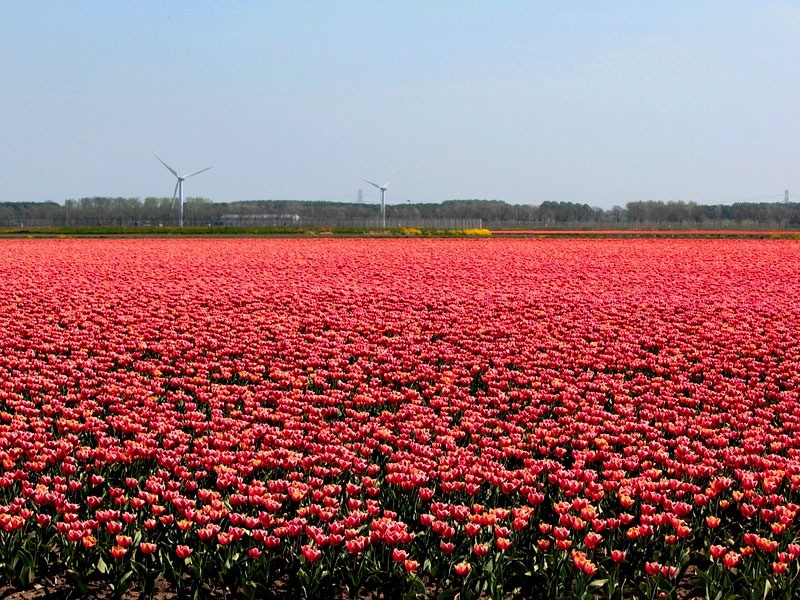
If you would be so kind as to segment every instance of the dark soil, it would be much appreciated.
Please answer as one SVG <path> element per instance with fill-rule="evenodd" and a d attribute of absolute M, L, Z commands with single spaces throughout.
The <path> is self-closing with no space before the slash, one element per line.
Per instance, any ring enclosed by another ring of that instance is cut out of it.
<path fill-rule="evenodd" d="M 8 585 L 0 586 L 0 600 L 73 600 L 81 598 L 93 600 L 146 600 L 147 596 L 134 587 L 125 592 L 122 596 L 116 596 L 112 590 L 100 582 L 90 584 L 85 594 L 71 584 L 67 577 L 59 575 L 48 578 L 43 578 L 28 588 L 21 589 Z M 674 599 L 679 600 L 703 600 L 702 591 L 696 587 L 693 570 L 690 566 L 676 589 Z M 166 580 L 158 580 L 152 600 L 178 600 L 187 596 L 180 596 Z M 234 600 L 244 597 L 240 594 L 227 591 L 206 589 L 201 592 L 200 597 L 212 600 L 230 599 Z M 271 594 L 266 597 L 276 600 L 294 600 L 295 595 L 281 582 L 277 582 Z M 366 590 L 358 596 L 360 600 L 379 600 L 387 597 L 387 592 L 379 590 Z M 345 594 L 333 600 L 345 600 Z M 435 594 L 431 593 L 430 597 L 435 599 Z M 523 595 L 522 599 L 528 600 Z"/>

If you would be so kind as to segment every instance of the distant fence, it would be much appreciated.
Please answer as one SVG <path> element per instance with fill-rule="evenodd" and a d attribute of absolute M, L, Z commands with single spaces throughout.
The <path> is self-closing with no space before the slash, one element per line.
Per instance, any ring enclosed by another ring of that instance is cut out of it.
<path fill-rule="evenodd" d="M 224 226 L 241 227 L 276 227 L 299 226 L 301 219 L 300 215 L 294 214 L 226 214 L 219 217 L 218 223 Z"/>
<path fill-rule="evenodd" d="M 223 215 L 224 218 L 212 219 L 200 219 L 184 218 L 184 226 L 191 227 L 313 227 L 379 229 L 383 227 L 381 219 L 320 219 L 301 217 L 294 215 Z M 48 218 L 0 218 L 0 229 L 15 229 L 65 227 L 173 227 L 178 224 L 173 221 L 141 220 L 110 218 L 78 219 Z M 484 222 L 480 219 L 427 219 L 401 218 L 399 219 L 386 219 L 386 228 L 461 229 L 481 229 Z"/>
<path fill-rule="evenodd" d="M 598 229 L 623 231 L 645 229 L 674 230 L 678 231 L 700 229 L 739 230 L 791 230 L 798 229 L 798 224 L 794 223 L 780 222 L 756 223 L 750 220 L 728 220 L 723 219 L 715 221 L 709 220 L 699 222 L 693 221 L 671 222 L 595 221 L 591 222 L 583 221 L 565 221 L 557 222 L 553 220 L 520 221 L 498 220 L 483 220 L 484 227 L 493 230 L 587 230 Z"/>
<path fill-rule="evenodd" d="M 170 221 L 146 221 L 130 219 L 108 218 L 87 218 L 75 219 L 53 218 L 0 218 L 0 229 L 12 229 L 16 228 L 23 229 L 78 227 L 148 227 L 171 226 L 178 225 Z"/>
<path fill-rule="evenodd" d="M 387 218 L 385 224 L 386 228 L 411 228 L 434 229 L 479 229 L 483 227 L 482 219 L 419 219 L 409 218 L 391 219 Z M 381 219 L 303 219 L 296 225 L 303 226 L 347 228 L 381 229 L 383 225 Z"/>
<path fill-rule="evenodd" d="M 627 225 L 621 224 L 590 222 L 557 222 L 545 219 L 529 221 L 513 220 L 487 220 L 483 220 L 485 228 L 496 230 L 511 230 L 515 229 L 524 230 L 571 229 L 590 229 L 599 227 L 608 228 L 612 228 L 615 226 L 627 227 Z"/>
<path fill-rule="evenodd" d="M 486 228 L 492 230 L 587 230 L 596 229 L 624 231 L 634 229 L 681 230 L 704 229 L 765 231 L 781 230 L 794 231 L 800 230 L 800 223 L 783 221 L 759 222 L 729 219 L 673 222 L 566 221 L 557 222 L 550 219 L 524 221 L 510 220 L 441 218 L 390 218 L 386 220 L 386 228 L 454 229 L 459 230 Z M 227 227 L 302 228 L 306 227 L 356 229 L 379 229 L 383 226 L 379 218 L 359 218 L 301 217 L 295 214 L 257 215 L 243 215 L 225 215 L 203 218 L 185 214 L 184 223 L 186 227 L 218 228 Z M 177 219 L 146 219 L 99 217 L 42 218 L 20 217 L 0 217 L 0 229 L 35 229 L 73 227 L 111 227 L 140 228 L 177 227 Z"/>

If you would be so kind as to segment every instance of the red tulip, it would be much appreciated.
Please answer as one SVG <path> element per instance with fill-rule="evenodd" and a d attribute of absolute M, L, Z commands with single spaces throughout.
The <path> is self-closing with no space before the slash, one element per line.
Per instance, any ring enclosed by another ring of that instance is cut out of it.
<path fill-rule="evenodd" d="M 714 529 L 715 529 L 720 526 L 721 519 L 717 517 L 713 516 L 710 516 L 706 517 L 706 524 L 709 528 Z"/>
<path fill-rule="evenodd" d="M 401 563 L 408 559 L 408 553 L 404 550 L 398 548 L 394 548 L 392 552 L 392 557 L 395 562 Z"/>
<path fill-rule="evenodd" d="M 645 570 L 648 575 L 653 576 L 658 574 L 661 572 L 662 566 L 659 562 L 645 562 Z"/>
<path fill-rule="evenodd" d="M 416 571 L 419 566 L 419 564 L 416 560 L 407 559 L 404 563 L 404 567 L 405 571 L 410 572 Z"/>
<path fill-rule="evenodd" d="M 148 542 L 141 542 L 139 545 L 139 549 L 143 554 L 148 555 L 153 554 L 157 549 L 157 544 Z"/>
<path fill-rule="evenodd" d="M 741 554 L 731 551 L 724 555 L 723 559 L 723 563 L 728 569 L 738 566 L 741 560 Z"/>
<path fill-rule="evenodd" d="M 724 556 L 727 552 L 727 547 L 720 545 L 712 545 L 709 550 L 709 552 L 713 558 L 718 559 Z"/>
<path fill-rule="evenodd" d="M 84 536 L 81 540 L 83 547 L 88 550 L 94 548 L 97 543 L 97 539 L 93 536 Z"/>
<path fill-rule="evenodd" d="M 319 560 L 322 556 L 322 551 L 318 548 L 314 546 L 308 545 L 301 545 L 301 551 L 304 557 L 310 562 L 315 562 Z"/>
<path fill-rule="evenodd" d="M 592 549 L 596 548 L 603 540 L 602 536 L 594 532 L 588 532 L 584 538 L 584 543 L 588 549 Z"/>
<path fill-rule="evenodd" d="M 454 551 L 456 547 L 455 544 L 449 542 L 441 541 L 440 543 L 440 547 L 441 551 L 445 554 L 450 554 Z"/>

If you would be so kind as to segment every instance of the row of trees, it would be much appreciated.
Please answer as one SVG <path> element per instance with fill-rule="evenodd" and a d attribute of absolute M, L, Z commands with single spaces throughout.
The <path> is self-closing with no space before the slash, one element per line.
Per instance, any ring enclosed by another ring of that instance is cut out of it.
<path fill-rule="evenodd" d="M 441 203 L 424 203 L 388 205 L 386 211 L 387 219 L 481 219 L 484 226 L 492 228 L 573 226 L 588 227 L 721 227 L 800 228 L 800 203 L 735 203 L 728 205 L 703 205 L 687 202 L 638 201 L 607 210 L 571 202 L 544 202 L 539 206 L 511 204 L 498 200 L 449 200 Z M 62 204 L 51 202 L 0 203 L 0 227 L 39 226 L 168 226 L 177 224 L 178 208 L 170 198 L 121 198 L 93 197 L 67 200 Z M 190 226 L 216 226 L 242 223 L 272 225 L 312 225 L 339 224 L 379 218 L 379 205 L 357 203 L 270 200 L 216 203 L 204 198 L 191 198 L 184 204 L 184 222 Z"/>

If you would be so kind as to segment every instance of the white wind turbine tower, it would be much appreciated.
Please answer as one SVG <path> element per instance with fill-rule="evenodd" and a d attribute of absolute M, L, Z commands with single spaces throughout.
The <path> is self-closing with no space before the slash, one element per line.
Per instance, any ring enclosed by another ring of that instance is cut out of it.
<path fill-rule="evenodd" d="M 365 179 L 362 180 L 366 182 L 380 190 L 381 194 L 381 211 L 382 227 L 385 228 L 386 226 L 385 209 L 385 194 L 389 186 L 390 180 L 381 186 L 375 183 Z"/>
<path fill-rule="evenodd" d="M 179 218 L 179 227 L 183 228 L 183 211 L 184 197 L 183 184 L 184 180 L 188 178 L 208 170 L 213 167 L 208 167 L 191 173 L 186 175 L 181 176 L 172 168 L 156 155 L 155 156 L 177 179 L 177 181 L 173 195 L 173 208 L 174 206 L 174 201 L 176 196 L 179 196 L 180 209 Z"/>

